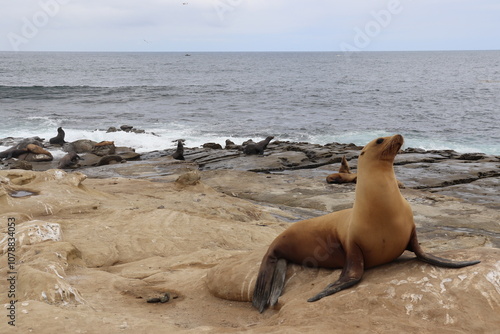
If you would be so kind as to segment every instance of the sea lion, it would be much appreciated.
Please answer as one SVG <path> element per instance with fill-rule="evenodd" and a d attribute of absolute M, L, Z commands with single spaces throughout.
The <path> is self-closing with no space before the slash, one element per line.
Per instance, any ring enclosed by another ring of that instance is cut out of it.
<path fill-rule="evenodd" d="M 177 147 L 176 151 L 172 154 L 172 157 L 177 160 L 185 160 L 184 155 L 183 157 L 184 149 L 183 145 L 182 140 L 178 140 L 177 143 Z"/>
<path fill-rule="evenodd" d="M 327 183 L 331 184 L 333 183 L 337 184 L 350 183 L 356 183 L 357 176 L 356 173 L 351 173 L 350 169 L 347 162 L 345 155 L 342 158 L 341 165 L 339 169 L 338 173 L 335 173 L 328 175 L 326 179 Z"/>
<path fill-rule="evenodd" d="M 330 184 L 357 183 L 357 174 L 351 172 L 347 161 L 344 155 L 339 169 L 339 172 L 328 175 L 325 181 Z M 397 180 L 398 186 L 400 189 L 404 189 L 405 187 L 401 181 Z"/>
<path fill-rule="evenodd" d="M 34 144 L 28 144 L 26 147 L 26 149 L 30 152 L 34 154 L 39 154 L 46 155 L 52 158 L 52 154 L 50 152 L 46 150 L 42 147 L 38 145 Z"/>
<path fill-rule="evenodd" d="M 12 158 L 16 158 L 23 154 L 27 153 L 29 151 L 25 148 L 21 149 L 18 149 L 14 147 L 13 147 L 1 152 L 0 153 L 0 160 L 6 159 L 7 160 Z"/>
<path fill-rule="evenodd" d="M 358 159 L 358 179 L 355 192 L 355 200 L 353 208 L 342 210 L 318 217 L 297 222 L 279 235 L 271 244 L 262 261 L 255 286 L 252 303 L 261 313 L 268 306 L 275 305 L 282 291 L 286 273 L 287 261 L 308 266 L 343 269 L 338 279 L 308 301 L 312 302 L 352 286 L 361 280 L 365 268 L 369 268 L 390 262 L 397 258 L 406 250 L 413 251 L 418 259 L 434 265 L 457 268 L 473 265 L 481 261 L 471 261 L 455 262 L 425 253 L 419 245 L 411 207 L 399 190 L 393 167 L 394 158 L 403 144 L 403 137 L 399 135 L 374 139 L 364 147 Z"/>
<path fill-rule="evenodd" d="M 225 149 L 233 149 L 242 150 L 242 146 L 240 145 L 236 145 L 235 143 L 228 139 L 226 139 L 225 144 Z"/>
<path fill-rule="evenodd" d="M 60 159 L 58 166 L 59 169 L 74 167 L 77 164 L 78 160 L 82 160 L 82 159 L 77 153 L 73 151 L 68 153 Z"/>
<path fill-rule="evenodd" d="M 57 136 L 49 139 L 49 143 L 52 144 L 60 145 L 61 146 L 65 144 L 67 142 L 63 139 L 65 138 L 65 133 L 62 127 L 58 127 L 57 132 L 58 132 Z"/>
<path fill-rule="evenodd" d="M 269 143 L 274 137 L 272 136 L 268 136 L 267 138 L 257 143 L 250 143 L 245 146 L 243 150 L 244 153 L 248 155 L 257 154 L 262 155 L 267 147 Z"/>

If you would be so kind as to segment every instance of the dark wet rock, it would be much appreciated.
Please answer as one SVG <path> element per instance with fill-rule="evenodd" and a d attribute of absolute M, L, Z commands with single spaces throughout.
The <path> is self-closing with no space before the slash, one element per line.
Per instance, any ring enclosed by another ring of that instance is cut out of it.
<path fill-rule="evenodd" d="M 133 129 L 133 126 L 127 125 L 121 125 L 120 128 L 122 131 L 129 132 Z"/>
<path fill-rule="evenodd" d="M 106 165 L 120 163 L 125 161 L 121 156 L 117 155 L 109 155 L 103 157 L 97 162 L 97 166 L 101 166 Z"/>
<path fill-rule="evenodd" d="M 104 142 L 102 143 L 96 143 L 92 149 L 91 152 L 96 155 L 101 156 L 113 155 L 116 151 L 116 146 L 115 148 L 114 142 Z"/>
<path fill-rule="evenodd" d="M 474 161 L 483 159 L 486 155 L 482 153 L 466 153 L 461 155 L 456 159 L 461 160 L 472 160 Z"/>
<path fill-rule="evenodd" d="M 18 169 L 29 170 L 33 170 L 33 166 L 32 163 L 29 162 L 24 160 L 16 160 L 12 159 L 8 161 L 7 161 L 6 165 L 8 168 L 9 169 Z"/>
<path fill-rule="evenodd" d="M 419 148 L 413 148 L 409 147 L 404 150 L 405 153 L 424 153 L 427 152 L 423 149 Z"/>
<path fill-rule="evenodd" d="M 125 160 L 129 161 L 138 160 L 141 158 L 141 154 L 137 153 L 133 151 L 117 151 L 116 154 L 123 158 Z"/>
<path fill-rule="evenodd" d="M 113 132 L 117 132 L 119 130 L 115 127 L 112 126 L 108 128 L 106 132 L 109 133 Z"/>
<path fill-rule="evenodd" d="M 96 155 L 91 153 L 88 153 L 80 155 L 81 159 L 78 164 L 82 167 L 97 166 L 102 157 Z"/>

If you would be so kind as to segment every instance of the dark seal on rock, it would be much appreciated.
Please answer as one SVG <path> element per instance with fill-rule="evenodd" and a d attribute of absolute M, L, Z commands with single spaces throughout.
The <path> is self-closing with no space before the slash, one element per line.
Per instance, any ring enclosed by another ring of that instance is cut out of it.
<path fill-rule="evenodd" d="M 70 152 L 68 153 L 60 159 L 58 166 L 59 169 L 75 167 L 77 165 L 78 161 L 83 159 L 75 152 Z"/>
<path fill-rule="evenodd" d="M 49 139 L 49 143 L 52 144 L 60 145 L 61 146 L 65 144 L 67 142 L 63 139 L 65 138 L 65 133 L 61 126 L 57 130 L 58 134 L 57 136 Z"/>
<path fill-rule="evenodd" d="M 242 148 L 242 146 L 240 145 L 236 145 L 235 143 L 228 139 L 226 139 L 225 144 L 225 149 L 234 149 L 241 150 Z"/>
<path fill-rule="evenodd" d="M 183 145 L 182 140 L 178 140 L 177 143 L 177 147 L 176 151 L 172 154 L 172 157 L 177 160 L 185 160 L 184 155 L 184 149 Z"/>
<path fill-rule="evenodd" d="M 274 137 L 269 135 L 266 139 L 261 141 L 257 143 L 250 143 L 245 146 L 243 150 L 244 153 L 248 155 L 257 154 L 262 155 L 267 147 L 269 143 Z"/>
<path fill-rule="evenodd" d="M 222 148 L 222 146 L 220 144 L 216 143 L 205 143 L 204 145 L 203 143 L 203 148 L 207 148 L 221 150 Z"/>
<path fill-rule="evenodd" d="M 26 148 L 22 149 L 10 148 L 6 150 L 1 152 L 0 153 L 0 160 L 4 159 L 8 160 L 6 159 L 16 158 L 23 154 L 27 153 L 28 151 Z"/>

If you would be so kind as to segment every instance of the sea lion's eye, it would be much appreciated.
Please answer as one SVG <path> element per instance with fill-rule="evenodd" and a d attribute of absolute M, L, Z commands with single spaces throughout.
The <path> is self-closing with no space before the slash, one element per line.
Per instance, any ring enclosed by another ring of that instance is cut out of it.
<path fill-rule="evenodd" d="M 376 143 L 379 144 L 381 144 L 384 140 L 384 138 L 380 138 L 378 139 L 377 139 Z"/>

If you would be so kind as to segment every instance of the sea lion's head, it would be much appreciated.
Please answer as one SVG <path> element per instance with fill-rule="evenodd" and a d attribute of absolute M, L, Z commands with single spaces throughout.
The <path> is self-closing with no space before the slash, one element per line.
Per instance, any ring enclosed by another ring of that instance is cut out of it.
<path fill-rule="evenodd" d="M 339 173 L 347 173 L 347 174 L 351 173 L 350 170 L 347 160 L 345 156 L 345 155 L 342 157 L 341 166 L 339 170 Z"/>
<path fill-rule="evenodd" d="M 362 150 L 358 159 L 358 168 L 363 168 L 360 166 L 371 162 L 384 162 L 388 163 L 392 166 L 395 157 L 399 151 L 402 146 L 404 142 L 403 136 L 396 134 L 397 135 L 386 137 L 381 137 L 373 140 L 366 145 Z"/>

